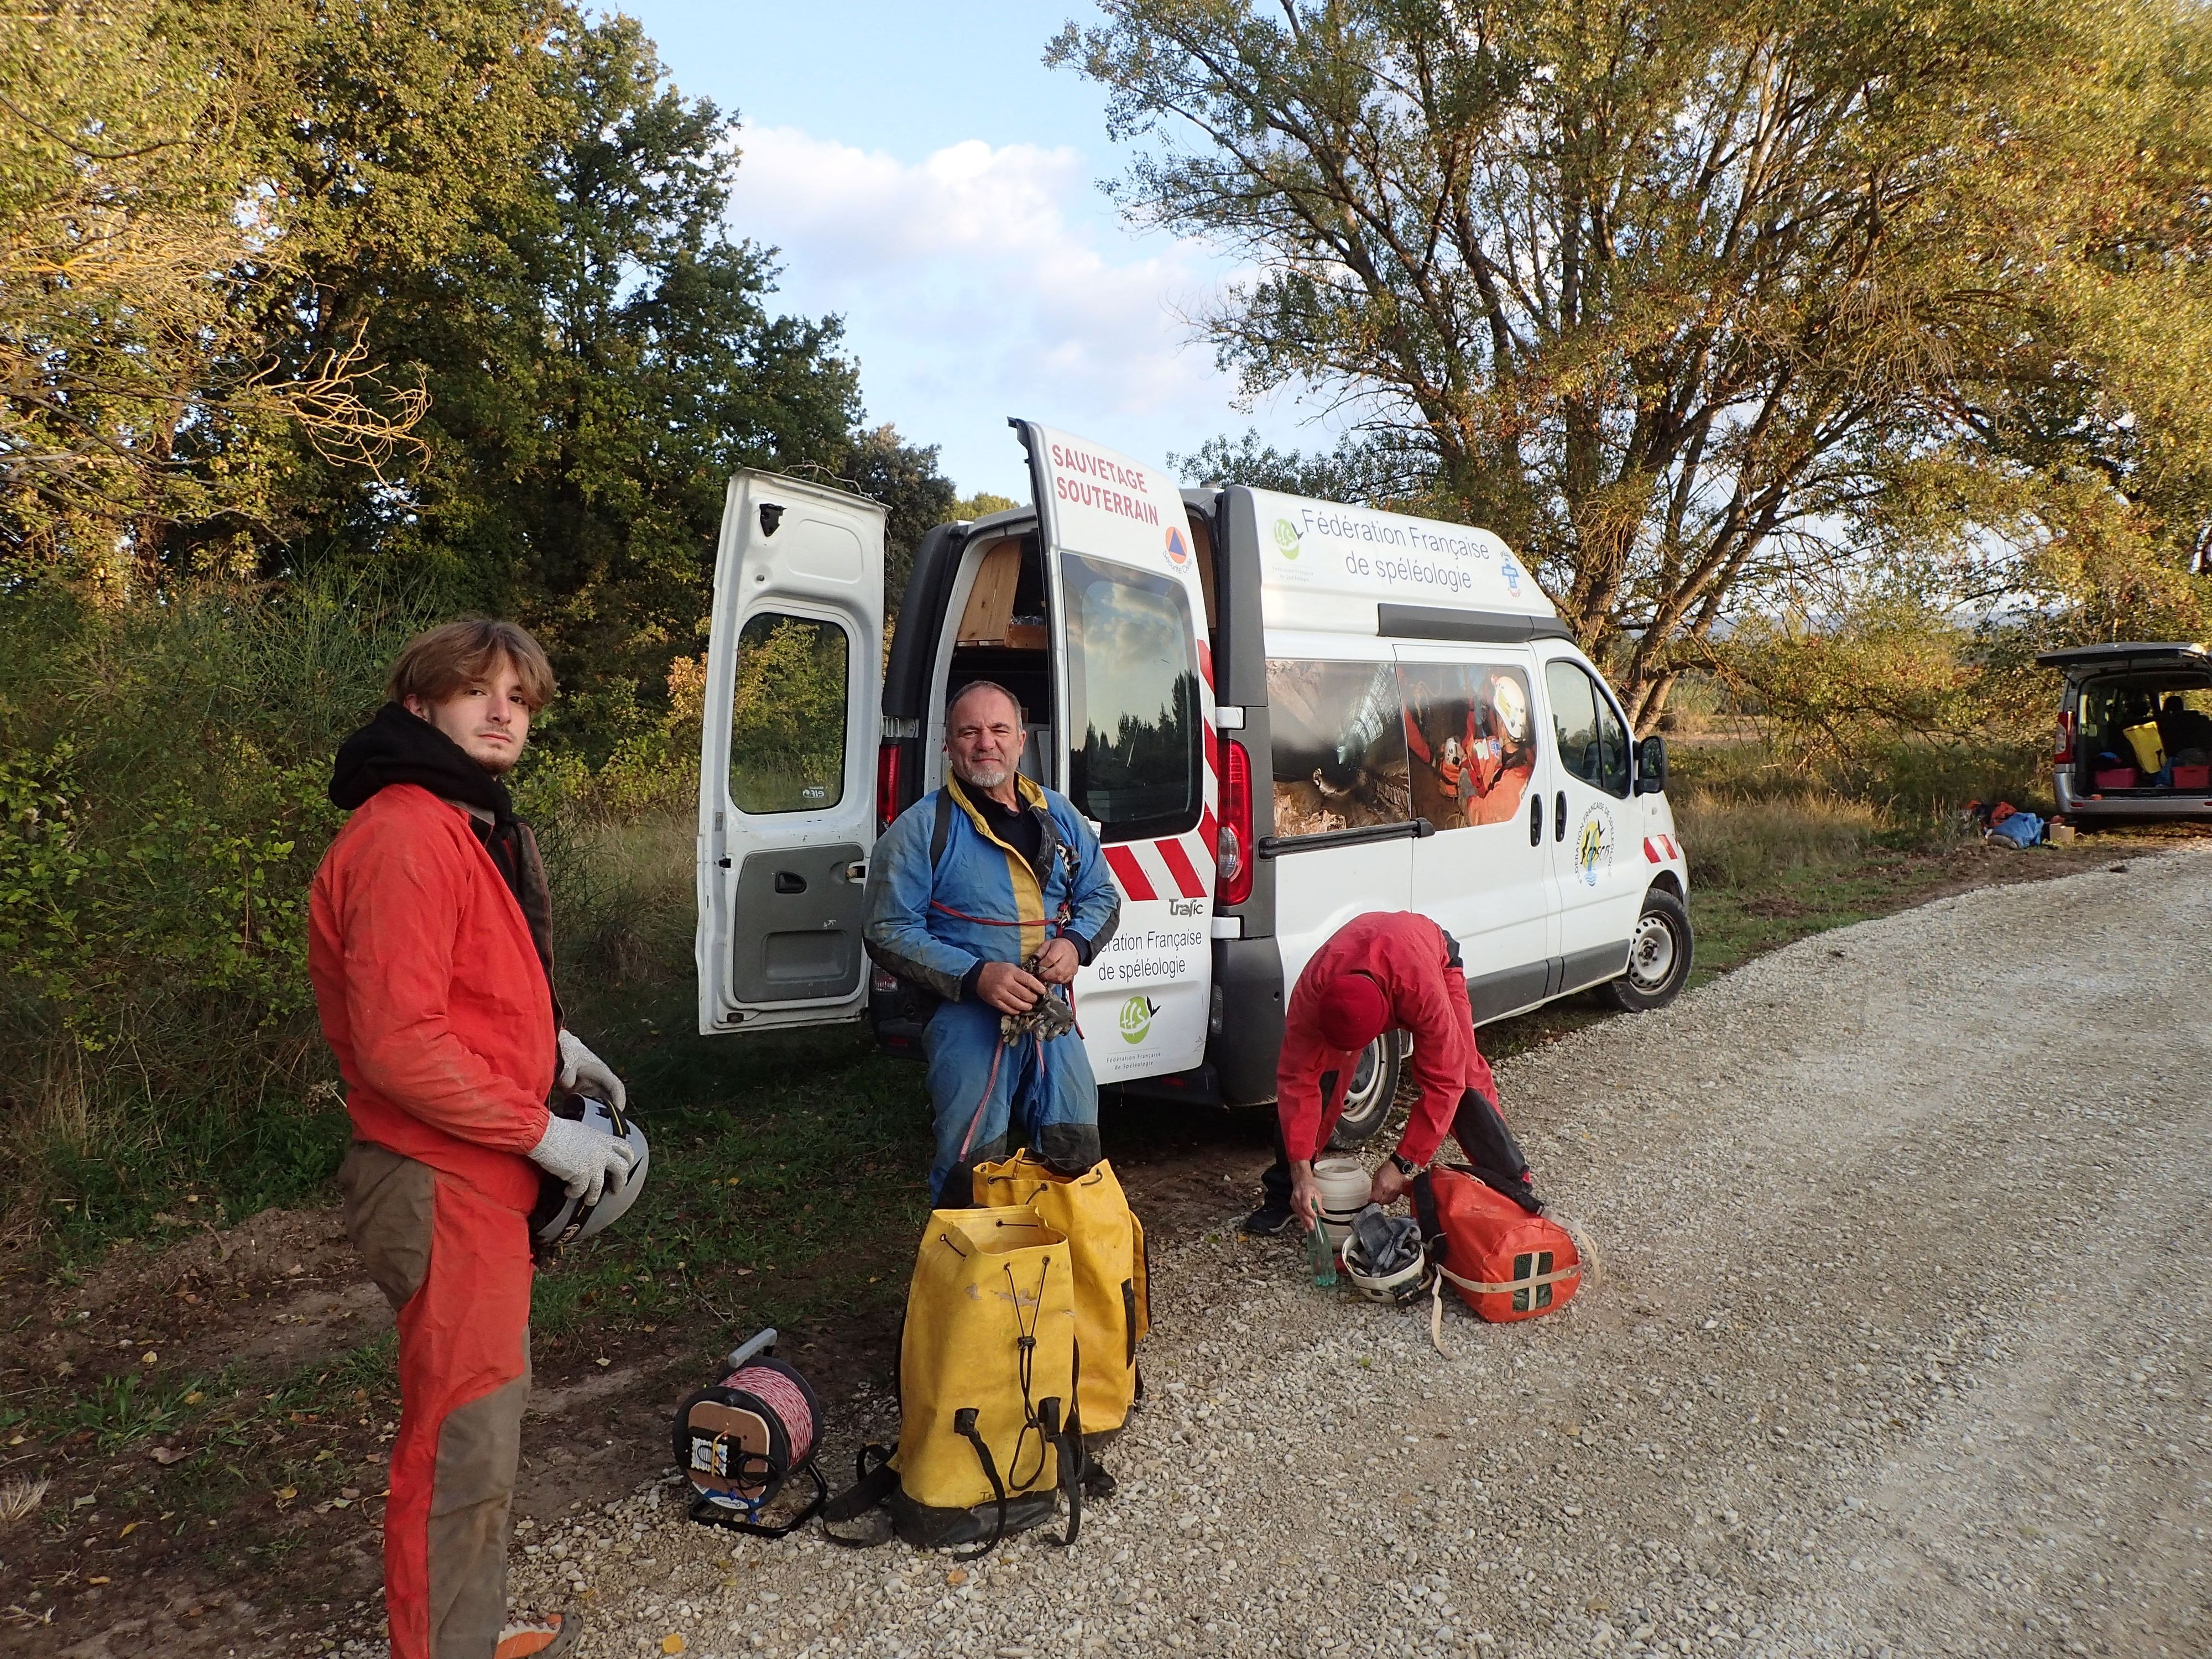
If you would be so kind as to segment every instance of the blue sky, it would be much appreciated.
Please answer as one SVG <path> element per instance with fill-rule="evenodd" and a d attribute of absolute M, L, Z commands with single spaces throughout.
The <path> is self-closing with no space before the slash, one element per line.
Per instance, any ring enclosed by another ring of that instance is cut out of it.
<path fill-rule="evenodd" d="M 793 313 L 842 314 L 872 422 L 893 421 L 908 439 L 939 444 L 942 470 L 961 487 L 1027 498 L 1021 453 L 1004 421 L 1016 414 L 1046 421 L 1155 464 L 1214 434 L 1257 426 L 1276 441 L 1316 447 L 1332 441 L 1289 398 L 1269 399 L 1248 413 L 1231 406 L 1235 390 L 1182 319 L 1237 274 L 1230 262 L 1198 246 L 1131 231 L 1095 186 L 1124 163 L 1105 136 L 1103 94 L 1090 82 L 1042 65 L 1043 46 L 1068 17 L 1089 18 L 1088 8 L 966 0 L 959 5 L 640 0 L 620 8 L 641 20 L 680 89 L 741 113 L 744 157 L 730 214 L 734 232 L 782 249 L 780 306 Z"/>

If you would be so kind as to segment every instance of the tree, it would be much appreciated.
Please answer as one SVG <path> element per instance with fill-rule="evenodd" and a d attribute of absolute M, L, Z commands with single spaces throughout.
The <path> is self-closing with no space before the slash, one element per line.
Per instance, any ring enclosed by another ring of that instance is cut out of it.
<path fill-rule="evenodd" d="M 1333 501 L 1381 501 L 1408 499 L 1419 494 L 1426 476 L 1426 455 L 1395 451 L 1376 441 L 1350 441 L 1331 453 L 1279 450 L 1263 441 L 1255 428 L 1235 441 L 1216 436 L 1189 454 L 1170 453 L 1166 464 L 1189 484 L 1231 483 Z"/>
<path fill-rule="evenodd" d="M 218 549 L 273 516 L 291 457 L 303 453 L 374 477 L 421 447 L 410 431 L 423 410 L 420 392 L 384 386 L 357 333 L 337 327 L 304 351 L 271 351 L 256 315 L 286 301 L 306 251 L 258 184 L 249 134 L 293 104 L 268 64 L 269 46 L 303 31 L 303 7 L 166 6 L 151 0 L 65 0 L 13 13 L 0 31 L 0 575 L 15 581 L 55 572 L 88 578 L 109 594 L 160 580 L 178 522 L 199 525 L 198 543 Z"/>
<path fill-rule="evenodd" d="M 946 521 L 973 521 L 1012 509 L 1018 504 L 1014 499 L 986 491 L 978 491 L 969 496 L 959 498 L 953 502 L 946 515 Z"/>
<path fill-rule="evenodd" d="M 861 493 L 887 507 L 885 564 L 887 622 L 894 619 L 904 596 L 916 546 L 927 530 L 953 516 L 957 497 L 955 487 L 937 471 L 939 447 L 904 444 L 894 427 L 885 424 L 859 434 L 840 471 L 841 477 Z"/>
<path fill-rule="evenodd" d="M 1133 218 L 1230 248 L 1262 271 L 1202 319 L 1203 331 L 1250 392 L 1304 382 L 1362 411 L 1364 443 L 1419 463 L 1395 501 L 1486 524 L 1520 545 L 1584 647 L 1610 659 L 1640 728 L 1656 721 L 1672 680 L 1742 604 L 1805 593 L 1880 552 L 1972 543 L 1983 511 L 2014 514 L 2047 463 L 2033 451 L 2039 410 L 2087 396 L 2097 418 L 2067 429 L 2074 455 L 2093 469 L 2157 406 L 2136 400 L 2156 376 L 2118 373 L 2118 319 L 2190 306 L 2185 379 L 2203 375 L 2203 15 L 2178 0 L 1642 0 L 1598 10 L 1563 0 L 1105 0 L 1103 27 L 1066 29 L 1048 53 L 1108 87 L 1112 135 L 1144 144 L 1118 189 Z M 1923 489 L 1917 517 L 1880 511 L 1930 469 L 1976 480 L 1969 495 Z M 2198 477 L 2204 453 L 2192 430 L 2166 477 Z"/>

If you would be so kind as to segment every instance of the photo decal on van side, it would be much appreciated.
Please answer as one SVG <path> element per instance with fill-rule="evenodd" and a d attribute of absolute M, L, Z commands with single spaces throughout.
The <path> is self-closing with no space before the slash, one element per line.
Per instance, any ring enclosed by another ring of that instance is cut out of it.
<path fill-rule="evenodd" d="M 1407 820 L 1409 802 L 1406 745 L 1395 666 L 1390 664 L 1270 659 L 1267 667 L 1272 734 L 1275 834 L 1294 837 Z"/>
<path fill-rule="evenodd" d="M 1528 676 L 1511 665 L 1401 663 L 1398 666 L 1409 756 L 1413 811 L 1442 830 L 1516 822 L 1537 760 L 1537 739 Z"/>
<path fill-rule="evenodd" d="M 1427 818 L 1440 830 L 1516 821 L 1534 769 L 1538 742 L 1527 673 L 1513 665 L 1404 664 L 1271 659 L 1268 666 L 1276 833 L 1284 837 Z"/>

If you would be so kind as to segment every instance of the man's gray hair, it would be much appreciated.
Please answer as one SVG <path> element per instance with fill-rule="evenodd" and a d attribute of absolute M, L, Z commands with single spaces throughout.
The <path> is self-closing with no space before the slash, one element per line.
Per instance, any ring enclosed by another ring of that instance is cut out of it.
<path fill-rule="evenodd" d="M 1016 708 L 1018 723 L 1025 727 L 1027 723 L 1026 711 L 1020 699 L 1009 690 L 998 683 L 984 679 L 976 679 L 966 684 L 951 696 L 945 706 L 945 722 L 948 735 L 951 730 L 955 713 L 961 704 L 973 695 L 981 692 L 995 693 L 1006 698 Z"/>

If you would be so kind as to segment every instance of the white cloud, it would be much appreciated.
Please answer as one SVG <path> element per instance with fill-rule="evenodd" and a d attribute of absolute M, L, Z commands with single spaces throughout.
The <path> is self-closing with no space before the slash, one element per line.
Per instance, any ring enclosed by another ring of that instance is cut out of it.
<path fill-rule="evenodd" d="M 1080 432 L 1149 461 L 1254 421 L 1229 405 L 1234 389 L 1183 321 L 1236 273 L 1198 245 L 1131 234 L 1096 197 L 1089 161 L 1073 149 L 963 141 L 911 164 L 782 126 L 748 130 L 729 218 L 734 232 L 782 249 L 782 302 L 797 312 L 843 313 L 872 418 L 895 420 L 908 437 L 944 445 L 945 470 L 963 487 L 1017 490 L 1020 459 L 1002 422 L 1016 412 Z M 1286 407 L 1258 422 L 1292 442 L 1302 437 Z"/>

